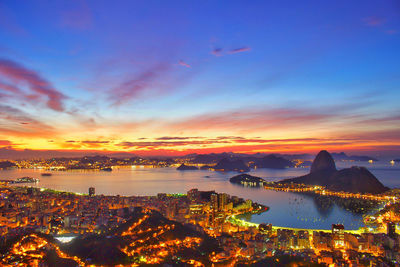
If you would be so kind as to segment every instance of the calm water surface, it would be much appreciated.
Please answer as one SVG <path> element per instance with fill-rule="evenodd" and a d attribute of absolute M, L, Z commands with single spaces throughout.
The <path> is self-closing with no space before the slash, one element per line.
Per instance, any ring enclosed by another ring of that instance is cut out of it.
<path fill-rule="evenodd" d="M 260 215 L 254 215 L 246 219 L 259 223 L 271 223 L 275 225 L 300 228 L 330 229 L 332 223 L 343 223 L 347 229 L 356 229 L 361 226 L 361 215 L 355 215 L 335 205 L 328 209 L 322 210 L 311 197 L 292 193 L 271 191 L 260 188 L 247 188 L 231 184 L 228 179 L 237 173 L 230 172 L 224 173 L 209 171 L 177 171 L 173 168 L 116 168 L 112 172 L 92 171 L 52 171 L 53 175 L 48 177 L 39 175 L 43 170 L 26 169 L 22 170 L 8 170 L 0 171 L 0 179 L 14 179 L 26 176 L 39 178 L 40 182 L 34 186 L 81 193 L 87 193 L 89 187 L 94 186 L 97 194 L 112 195 L 155 195 L 160 192 L 173 193 L 184 193 L 193 188 L 201 190 L 214 190 L 218 192 L 225 192 L 269 206 L 270 210 Z M 392 165 L 384 163 L 372 164 L 367 163 L 361 164 L 356 165 L 364 165 L 385 185 L 389 187 L 400 187 L 400 164 Z M 264 169 L 253 170 L 250 174 L 259 176 L 269 181 L 274 181 L 306 174 L 310 170 L 290 168 L 282 170 Z M 348 163 L 337 163 L 339 169 L 353 165 Z"/>

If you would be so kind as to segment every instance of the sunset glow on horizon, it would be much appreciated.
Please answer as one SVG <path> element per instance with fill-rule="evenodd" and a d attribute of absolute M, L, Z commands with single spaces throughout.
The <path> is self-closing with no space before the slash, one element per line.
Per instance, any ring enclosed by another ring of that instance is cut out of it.
<path fill-rule="evenodd" d="M 314 153 L 322 149 L 331 151 L 388 156 L 400 155 L 400 5 L 398 1 L 365 1 L 362 5 L 346 1 L 328 3 L 317 1 L 307 6 L 300 2 L 260 1 L 256 4 L 244 1 L 195 2 L 191 1 L 155 2 L 110 1 L 26 1 L 24 5 L 6 0 L 0 4 L 0 158 L 69 155 L 83 155 L 89 153 L 129 153 L 146 156 L 171 156 L 198 153 L 236 152 L 241 153 Z"/>

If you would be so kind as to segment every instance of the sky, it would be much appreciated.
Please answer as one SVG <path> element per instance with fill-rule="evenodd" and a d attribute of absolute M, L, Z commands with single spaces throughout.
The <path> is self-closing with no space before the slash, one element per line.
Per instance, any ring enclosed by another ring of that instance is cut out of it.
<path fill-rule="evenodd" d="M 380 156 L 400 156 L 400 1 L 222 1 L 160 1 L 44 0 L 28 1 L 0 0 L 0 157 L 72 155 L 91 153 L 132 153 L 145 156 L 221 152 L 256 153 L 313 153 L 322 149 Z"/>

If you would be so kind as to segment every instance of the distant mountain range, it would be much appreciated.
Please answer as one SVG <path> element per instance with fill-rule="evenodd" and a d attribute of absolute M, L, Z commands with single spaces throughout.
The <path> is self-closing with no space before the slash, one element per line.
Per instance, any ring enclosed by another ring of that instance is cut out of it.
<path fill-rule="evenodd" d="M 355 156 L 349 156 L 344 153 L 345 152 L 341 152 L 339 153 L 331 153 L 332 157 L 336 160 L 344 160 L 361 161 L 370 161 L 370 160 L 374 161 L 378 161 L 378 159 L 372 157 L 366 156 L 359 156 L 353 155 Z"/>
<path fill-rule="evenodd" d="M 207 164 L 214 164 L 221 160 L 221 159 L 228 158 L 234 159 L 239 158 L 247 162 L 269 157 L 271 159 L 272 156 L 285 159 L 289 161 L 296 159 L 308 160 L 312 160 L 315 156 L 312 154 L 270 154 L 264 153 L 248 154 L 228 152 L 224 152 L 222 153 L 198 154 L 193 154 L 184 156 L 194 158 L 190 161 L 194 163 Z M 368 156 L 347 155 L 345 152 L 340 152 L 338 153 L 331 153 L 334 160 L 365 161 L 373 160 L 374 161 L 378 161 L 378 159 Z M 286 162 L 285 166 L 290 168 L 290 164 L 286 166 Z"/>
<path fill-rule="evenodd" d="M 287 179 L 280 181 L 282 183 L 294 183 L 316 185 L 324 186 L 328 189 L 334 191 L 342 191 L 354 193 L 370 193 L 377 194 L 382 193 L 388 190 L 373 174 L 363 167 L 353 167 L 340 170 L 337 170 L 333 157 L 329 152 L 322 150 L 318 154 L 314 160 L 309 174 L 295 178 Z"/>
<path fill-rule="evenodd" d="M 213 169 L 219 171 L 231 171 L 248 172 L 252 168 L 264 168 L 281 169 L 294 166 L 294 163 L 284 158 L 273 155 L 268 155 L 261 158 L 254 157 L 250 156 L 244 157 L 235 157 L 223 158 L 217 162 L 216 166 L 205 166 L 200 169 Z M 214 160 L 218 158 L 215 154 L 211 156 Z M 206 159 L 205 154 L 201 157 L 203 161 Z"/>
<path fill-rule="evenodd" d="M 264 157 L 260 159 L 258 158 L 254 158 L 250 164 L 250 167 L 261 168 L 262 168 L 283 169 L 289 167 L 294 167 L 295 164 L 289 160 L 285 159 L 286 158 L 280 157 L 272 154 Z"/>
<path fill-rule="evenodd" d="M 13 163 L 9 161 L 3 161 L 1 162 L 0 163 L 0 169 L 5 169 L 9 168 L 16 167 L 16 164 Z"/>
<path fill-rule="evenodd" d="M 250 171 L 250 168 L 240 159 L 233 159 L 225 158 L 221 160 L 214 166 L 214 169 L 217 171 L 233 171 L 246 172 Z"/>

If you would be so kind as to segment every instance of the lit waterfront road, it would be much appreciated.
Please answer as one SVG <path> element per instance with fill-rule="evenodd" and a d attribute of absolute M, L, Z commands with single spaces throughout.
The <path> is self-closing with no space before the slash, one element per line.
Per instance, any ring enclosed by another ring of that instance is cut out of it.
<path fill-rule="evenodd" d="M 227 221 L 233 224 L 244 227 L 256 227 L 258 228 L 260 224 L 246 221 L 247 220 L 240 219 L 235 217 L 237 216 L 233 215 L 232 216 L 228 216 L 226 220 Z M 272 231 L 283 230 L 303 231 L 309 231 L 307 232 L 311 233 L 314 231 L 329 232 L 331 232 L 331 230 L 323 229 L 308 229 L 296 228 L 286 227 L 276 226 L 272 226 Z M 365 232 L 365 230 L 361 229 L 357 229 L 359 230 L 345 230 L 346 233 L 356 234 L 360 234 Z"/>

